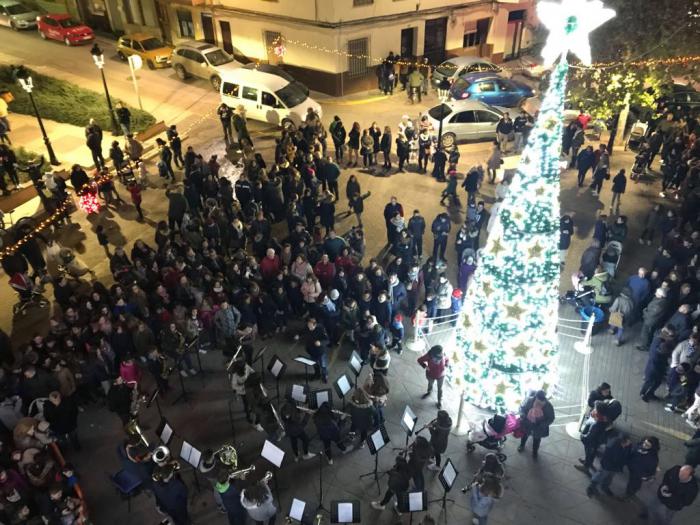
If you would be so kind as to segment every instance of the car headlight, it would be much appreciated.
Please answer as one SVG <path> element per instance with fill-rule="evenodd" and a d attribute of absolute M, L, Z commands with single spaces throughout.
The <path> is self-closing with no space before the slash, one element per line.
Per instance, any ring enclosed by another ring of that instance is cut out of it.
<path fill-rule="evenodd" d="M 168 57 L 164 56 L 160 56 L 156 58 L 156 61 L 162 63 L 162 62 L 166 62 L 168 59 Z"/>

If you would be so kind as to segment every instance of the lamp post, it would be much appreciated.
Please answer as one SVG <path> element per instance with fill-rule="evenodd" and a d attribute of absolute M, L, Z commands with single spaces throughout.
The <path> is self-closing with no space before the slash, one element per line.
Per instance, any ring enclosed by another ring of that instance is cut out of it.
<path fill-rule="evenodd" d="M 33 81 L 27 69 L 23 66 L 21 66 L 14 68 L 13 75 L 23 89 L 28 95 L 32 105 L 47 151 L 49 158 L 50 164 L 56 166 L 60 165 L 60 163 L 57 159 L 50 141 L 45 129 L 43 122 L 32 94 L 34 88 Z"/>
<path fill-rule="evenodd" d="M 90 50 L 93 60 L 100 72 L 106 97 L 107 103 L 112 125 L 112 135 L 120 135 L 120 129 L 116 121 L 115 115 L 104 72 L 104 54 L 96 42 Z"/>

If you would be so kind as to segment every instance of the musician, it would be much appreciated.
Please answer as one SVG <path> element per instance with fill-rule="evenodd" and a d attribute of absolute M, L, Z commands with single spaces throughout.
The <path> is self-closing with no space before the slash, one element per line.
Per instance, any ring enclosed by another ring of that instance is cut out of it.
<path fill-rule="evenodd" d="M 429 465 L 429 470 L 439 471 L 441 467 L 441 455 L 446 451 L 450 432 L 452 427 L 452 422 L 451 418 L 447 412 L 443 410 L 439 410 L 436 418 L 428 427 L 430 434 L 430 444 L 434 454 L 435 460 L 434 464 Z"/>
<path fill-rule="evenodd" d="M 373 403 L 374 413 L 374 426 L 377 427 L 384 423 L 384 415 L 383 411 L 388 400 L 389 386 L 387 375 L 379 374 L 371 374 L 368 378 L 365 384 L 362 388 Z"/>
<path fill-rule="evenodd" d="M 317 430 L 318 435 L 324 446 L 324 451 L 330 465 L 334 464 L 333 463 L 331 452 L 331 442 L 334 442 L 339 449 L 344 453 L 349 451 L 344 443 L 340 440 L 340 434 L 339 417 L 334 415 L 328 402 L 323 402 L 313 417 Z"/>
<path fill-rule="evenodd" d="M 304 341 L 306 350 L 309 355 L 315 362 L 314 368 L 315 372 L 314 380 L 321 379 L 323 383 L 327 383 L 327 358 L 329 338 L 325 329 L 317 321 L 314 317 L 309 317 L 307 320 L 306 328 L 303 332 L 302 337 Z"/>
<path fill-rule="evenodd" d="M 242 503 L 241 492 L 239 485 L 240 481 L 235 481 L 229 478 L 229 472 L 226 470 L 221 470 L 218 475 L 218 479 L 215 485 L 215 492 L 218 496 L 223 507 L 228 517 L 229 525 L 241 525 L 245 523 L 247 518 L 246 511 Z"/>
<path fill-rule="evenodd" d="M 246 395 L 245 383 L 249 376 L 254 373 L 254 369 L 243 360 L 234 361 L 232 368 L 231 381 L 231 387 L 234 394 L 241 397 L 248 422 L 252 422 L 250 403 Z"/>
<path fill-rule="evenodd" d="M 131 417 L 131 408 L 134 391 L 132 387 L 127 384 L 121 376 L 117 376 L 109 390 L 107 397 L 107 402 L 109 410 L 117 414 L 123 425 L 127 424 Z"/>
<path fill-rule="evenodd" d="M 423 471 L 433 454 L 432 448 L 428 440 L 421 436 L 417 436 L 409 449 L 409 457 L 408 464 L 415 487 L 417 491 L 423 491 L 425 484 Z"/>
<path fill-rule="evenodd" d="M 370 349 L 370 364 L 374 375 L 381 374 L 385 376 L 387 375 L 391 361 L 391 355 L 384 345 L 378 346 L 374 344 L 371 344 Z"/>
<path fill-rule="evenodd" d="M 445 356 L 441 345 L 435 345 L 425 354 L 417 360 L 418 364 L 425 369 L 426 377 L 428 384 L 427 392 L 421 396 L 423 400 L 431 395 L 434 383 L 437 382 L 437 407 L 441 410 L 442 391 L 444 379 L 449 362 L 447 357 Z"/>
<path fill-rule="evenodd" d="M 139 437 L 135 435 L 129 435 L 118 448 L 117 451 L 123 469 L 133 475 L 142 482 L 142 486 L 146 489 L 150 491 L 152 483 L 152 476 L 155 464 L 151 461 L 151 452 L 143 443 Z"/>
<path fill-rule="evenodd" d="M 373 420 L 375 411 L 371 401 L 365 392 L 361 389 L 356 389 L 353 393 L 350 400 L 349 409 L 352 423 L 351 426 L 351 432 L 359 433 L 360 440 L 358 444 L 359 448 L 364 448 L 368 433 L 373 427 Z"/>
<path fill-rule="evenodd" d="M 309 415 L 301 412 L 294 403 L 288 402 L 281 409 L 281 417 L 285 431 L 289 439 L 297 463 L 299 459 L 298 441 L 301 441 L 304 454 L 303 459 L 307 460 L 312 458 L 316 455 L 309 452 L 309 438 L 305 430 L 309 420 Z"/>
<path fill-rule="evenodd" d="M 169 389 L 168 379 L 170 372 L 167 362 L 167 358 L 161 353 L 157 347 L 151 347 L 147 355 L 147 368 L 156 382 L 159 391 L 164 395 Z"/>
<path fill-rule="evenodd" d="M 167 514 L 174 525 L 190 525 L 190 520 L 187 506 L 188 498 L 188 492 L 186 486 L 177 474 L 173 470 L 167 477 L 153 482 L 153 493 L 155 497 L 157 509 L 162 513 Z"/>
<path fill-rule="evenodd" d="M 265 520 L 270 525 L 275 525 L 277 511 L 272 494 L 267 483 L 272 474 L 268 472 L 264 479 L 253 485 L 244 489 L 241 495 L 241 504 L 246 510 L 250 518 L 258 525 L 265 525 Z"/>
<path fill-rule="evenodd" d="M 265 396 L 262 388 L 262 382 L 260 376 L 257 372 L 253 371 L 248 374 L 248 376 L 244 382 L 244 394 L 251 412 L 251 418 L 250 422 L 255 426 L 256 430 L 263 432 L 265 431 L 261 424 L 260 418 L 261 412 L 258 406 L 265 401 Z"/>
<path fill-rule="evenodd" d="M 285 434 L 282 423 L 278 418 L 275 409 L 270 400 L 265 397 L 259 399 L 255 409 L 257 423 L 267 435 L 268 439 L 271 441 L 278 441 L 283 438 Z"/>
<path fill-rule="evenodd" d="M 387 503 L 396 495 L 398 500 L 393 504 L 396 508 L 400 495 L 408 492 L 411 476 L 411 472 L 408 464 L 403 456 L 399 455 L 395 460 L 395 464 L 388 473 L 388 486 L 384 496 L 381 501 L 371 501 L 372 508 L 379 510 L 384 510 Z"/>
<path fill-rule="evenodd" d="M 182 377 L 188 377 L 188 371 L 190 375 L 196 375 L 197 373 L 193 366 L 189 355 L 186 351 L 184 336 L 177 330 L 177 326 L 175 322 L 170 322 L 162 331 L 160 335 L 161 347 L 167 355 L 176 361 Z"/>
<path fill-rule="evenodd" d="M 221 471 L 221 466 L 216 455 L 211 448 L 203 450 L 200 463 L 197 469 L 202 476 L 212 485 L 214 500 L 220 513 L 226 512 L 225 508 L 222 503 L 221 496 L 217 488 Z"/>

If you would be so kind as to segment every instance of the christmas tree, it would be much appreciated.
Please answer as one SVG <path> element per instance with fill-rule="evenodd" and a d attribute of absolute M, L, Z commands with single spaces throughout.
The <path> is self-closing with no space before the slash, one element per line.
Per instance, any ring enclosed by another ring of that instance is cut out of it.
<path fill-rule="evenodd" d="M 530 390 L 550 387 L 556 381 L 558 301 L 560 263 L 558 246 L 559 232 L 560 154 L 566 81 L 568 69 L 567 52 L 572 50 L 584 63 L 590 63 L 588 32 L 615 15 L 597 0 L 564 0 L 563 4 L 542 1 L 538 6 L 538 17 L 551 31 L 542 55 L 547 65 L 560 58 L 553 70 L 549 87 L 523 153 L 510 190 L 499 211 L 499 218 L 492 229 L 466 297 L 456 351 L 453 356 L 453 378 L 463 389 L 467 400 L 477 406 L 502 412 L 516 408 Z"/>

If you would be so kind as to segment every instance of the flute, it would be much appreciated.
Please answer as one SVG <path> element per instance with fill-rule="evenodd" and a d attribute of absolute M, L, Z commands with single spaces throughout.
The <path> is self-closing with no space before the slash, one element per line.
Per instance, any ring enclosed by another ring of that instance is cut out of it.
<path fill-rule="evenodd" d="M 297 406 L 297 409 L 310 414 L 314 414 L 316 413 L 318 409 L 312 409 L 305 407 Z M 350 417 L 352 416 L 348 413 L 333 409 L 331 409 L 331 412 L 342 417 Z"/>
<path fill-rule="evenodd" d="M 242 348 L 242 345 L 238 345 L 238 347 L 235 353 L 232 358 L 228 363 L 226 366 L 226 371 L 230 373 L 230 371 L 240 352 Z"/>
<path fill-rule="evenodd" d="M 426 424 L 414 433 L 417 435 L 418 434 L 427 428 L 433 425 L 437 420 L 437 418 L 433 420 Z"/>

